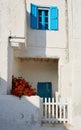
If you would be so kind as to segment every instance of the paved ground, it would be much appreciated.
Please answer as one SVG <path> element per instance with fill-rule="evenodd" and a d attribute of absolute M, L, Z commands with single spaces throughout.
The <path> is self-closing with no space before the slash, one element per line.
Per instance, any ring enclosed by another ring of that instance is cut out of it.
<path fill-rule="evenodd" d="M 22 123 L 18 122 L 20 123 L 13 121 L 8 121 L 1 119 L 0 120 L 0 130 L 81 130 L 81 120 L 78 121 L 80 122 L 76 122 L 75 125 L 70 126 L 72 125 L 58 125 L 60 126 L 57 125 L 49 127 L 49 125 L 45 126 L 42 126 L 35 123 L 31 124 L 30 122 L 24 122 L 26 123 L 22 122 L 24 123 L 20 122 Z"/>

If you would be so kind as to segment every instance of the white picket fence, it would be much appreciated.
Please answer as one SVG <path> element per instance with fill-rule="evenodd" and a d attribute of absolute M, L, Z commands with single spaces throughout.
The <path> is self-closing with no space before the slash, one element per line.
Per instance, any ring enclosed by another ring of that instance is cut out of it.
<path fill-rule="evenodd" d="M 42 99 L 42 105 L 43 103 L 42 108 L 42 122 L 45 123 L 70 123 L 70 118 L 71 110 L 70 112 L 71 109 L 70 100 L 66 101 L 62 101 L 57 99 L 55 100 L 53 97 L 52 99 L 48 98 L 48 100 L 46 97 L 44 103 Z"/>

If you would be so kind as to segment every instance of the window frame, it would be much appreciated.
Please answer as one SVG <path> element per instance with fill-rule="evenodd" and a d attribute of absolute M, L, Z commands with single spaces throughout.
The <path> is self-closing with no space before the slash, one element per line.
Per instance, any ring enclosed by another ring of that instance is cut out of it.
<path fill-rule="evenodd" d="M 30 16 L 31 20 L 30 18 L 31 22 L 31 28 L 34 29 L 41 30 L 51 30 L 58 31 L 58 7 L 56 6 L 44 7 L 46 6 L 38 6 L 31 3 L 31 18 Z M 44 10 L 49 10 L 48 13 L 48 29 L 44 28 L 44 29 L 43 28 L 39 28 L 39 23 L 38 16 L 39 18 L 38 14 L 38 10 L 41 10 L 39 9 Z"/>
<path fill-rule="evenodd" d="M 37 21 L 37 25 L 39 30 L 49 30 L 49 11 L 49 7 L 44 7 L 42 8 L 38 7 L 38 12 Z M 43 27 L 42 25 L 40 29 L 39 24 L 40 24 L 39 17 L 39 13 L 40 9 L 42 13 L 41 16 L 41 24 L 45 26 Z M 45 18 L 47 17 L 48 21 L 47 20 L 48 27 L 46 29 L 45 27 L 46 23 Z M 45 15 L 45 11 L 48 11 L 48 15 L 47 16 Z"/>

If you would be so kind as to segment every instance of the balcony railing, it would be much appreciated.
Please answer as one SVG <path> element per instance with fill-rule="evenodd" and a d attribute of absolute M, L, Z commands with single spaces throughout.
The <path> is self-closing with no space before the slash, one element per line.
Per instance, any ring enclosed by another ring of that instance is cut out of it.
<path fill-rule="evenodd" d="M 52 123 L 50 124 L 59 123 L 70 123 L 71 115 L 71 101 L 69 100 L 61 101 L 61 98 L 60 100 L 56 99 L 58 98 L 57 96 L 55 100 L 55 98 L 50 99 L 50 98 L 47 99 L 46 97 L 44 103 L 42 99 L 42 105 L 43 103 L 42 108 L 42 123 Z"/>

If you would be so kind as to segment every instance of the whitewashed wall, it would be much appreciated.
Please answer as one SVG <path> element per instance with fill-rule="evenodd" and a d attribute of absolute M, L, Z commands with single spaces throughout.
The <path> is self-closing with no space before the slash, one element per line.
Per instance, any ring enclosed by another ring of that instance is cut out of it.
<path fill-rule="evenodd" d="M 69 7 L 68 5 L 69 9 L 68 7 L 69 13 L 69 59 L 72 65 L 72 97 L 73 113 L 73 117 L 81 116 L 81 99 L 80 101 L 81 97 L 81 59 L 80 61 L 81 57 L 81 1 L 79 0 L 73 1 L 75 0 L 69 0 L 68 3 Z"/>
<path fill-rule="evenodd" d="M 45 48 L 48 47 L 52 47 L 53 49 L 56 48 L 66 48 L 67 46 L 67 42 L 66 27 L 66 11 L 65 13 L 66 9 L 66 4 L 65 0 L 62 0 L 60 3 L 60 0 L 54 1 L 56 0 L 53 0 L 49 2 L 46 0 L 42 1 L 44 0 L 40 1 L 42 0 L 37 1 L 39 0 L 26 0 L 27 8 L 27 31 L 28 29 L 27 35 L 27 39 L 28 37 L 27 42 L 28 46 L 33 47 L 41 47 Z M 58 24 L 59 28 L 58 31 L 53 31 L 52 29 L 51 31 L 47 30 L 49 31 L 35 30 L 30 27 L 30 13 L 31 7 L 30 5 L 31 3 L 36 4 L 38 6 L 57 6 L 58 8 Z"/>
<path fill-rule="evenodd" d="M 36 0 L 26 0 L 26 17 L 27 15 L 26 21 L 27 25 L 24 27 L 27 28 L 26 33 L 26 40 L 27 50 L 17 51 L 16 49 L 15 54 L 18 57 L 46 57 L 61 58 L 66 59 L 67 55 L 68 46 L 67 31 L 67 2 L 64 0 L 62 0 L 60 3 L 60 0 L 54 1 L 56 0 L 53 0 L 49 2 L 46 0 L 43 1 L 39 0 L 40 1 Z M 30 5 L 31 3 L 35 4 L 39 6 L 57 6 L 59 11 L 59 15 L 58 18 L 59 16 L 58 23 L 59 29 L 57 31 L 53 30 L 36 30 L 31 28 L 30 25 Z"/>
<path fill-rule="evenodd" d="M 62 90 L 65 88 L 66 90 L 65 84 L 66 83 L 62 82 L 63 77 L 62 73 L 63 70 L 65 74 L 67 70 L 68 69 L 61 69 L 68 61 L 68 29 L 67 31 L 68 26 L 68 22 L 67 17 L 68 17 L 67 12 L 67 2 L 68 1 L 64 0 L 60 2 L 60 0 L 55 1 L 55 0 L 49 2 L 46 0 L 42 1 L 34 0 L 26 0 L 26 17 L 27 15 L 26 22 L 27 24 L 25 26 L 27 30 L 26 31 L 26 44 L 27 48 L 25 49 L 15 49 L 14 53 L 15 57 L 22 58 L 32 57 L 45 58 L 51 58 L 55 59 L 57 58 L 59 59 L 58 68 L 58 83 L 59 84 L 53 83 L 56 85 L 53 87 L 57 88 L 56 86 L 58 85 L 58 90 L 60 93 L 64 93 L 66 92 Z M 30 5 L 31 3 L 35 4 L 39 6 L 57 6 L 59 11 L 59 19 L 58 24 L 59 22 L 59 27 L 58 31 L 49 30 L 45 31 L 32 29 L 30 26 Z M 55 69 L 52 70 L 54 74 L 56 73 Z M 69 96 L 69 89 L 67 89 L 67 92 Z M 24 70 L 22 67 L 22 73 L 24 73 Z M 21 72 L 19 66 L 19 73 Z M 57 82 L 54 78 L 54 80 L 53 82 Z M 17 70 L 18 69 L 14 68 L 13 70 Z M 52 74 L 51 72 L 50 77 L 52 77 Z M 25 62 L 22 64 L 25 66 L 24 64 Z M 68 85 L 69 83 L 67 83 L 67 87 Z M 35 85 L 33 86 L 36 86 L 36 82 Z M 32 81 L 34 79 L 33 77 Z M 43 77 L 44 80 L 44 75 Z M 46 77 L 48 78 L 47 75 Z M 15 67 L 17 66 L 13 66 Z M 42 72 L 44 73 L 44 71 Z M 30 73 L 32 73 L 31 71 Z M 26 74 L 22 74 L 24 75 Z M 69 82 L 69 80 L 67 81 Z M 56 88 L 55 90 L 57 90 Z M 27 70 L 27 67 L 26 68 Z M 18 74 L 18 71 L 17 72 Z"/>
<path fill-rule="evenodd" d="M 8 81 L 7 83 L 8 73 L 8 42 L 9 28 L 9 23 L 8 25 L 9 21 L 9 11 L 8 13 L 9 9 L 9 2 L 8 4 L 7 0 L 3 0 L 5 1 L 0 1 L 0 57 L 1 55 L 0 60 L 0 94 L 6 94 L 7 93 Z"/>
<path fill-rule="evenodd" d="M 9 40 L 9 36 L 24 37 L 24 28 L 25 14 L 24 1 L 15 0 L 17 1 L 10 0 L 6 0 L 2 1 L 2 0 L 0 2 L 0 57 L 1 55 L 0 62 L 0 94 L 7 94 L 7 92 L 9 93 L 11 85 L 12 69 L 12 59 L 13 51 L 11 47 L 10 46 Z M 21 22 L 18 22 L 18 18 L 19 20 Z"/>
<path fill-rule="evenodd" d="M 28 0 L 26 1 L 27 21 L 25 21 L 25 15 L 23 15 L 25 11 L 24 5 L 24 1 L 22 0 L 21 1 L 17 0 L 0 0 L 0 51 L 0 57 L 1 55 L 0 64 L 0 94 L 7 94 L 7 88 L 10 87 L 12 72 L 12 67 L 13 65 L 13 70 L 16 75 L 17 75 L 23 71 L 19 65 L 21 60 L 17 61 L 19 60 L 16 61 L 16 57 L 26 57 L 24 58 L 30 57 L 34 57 L 53 58 L 57 58 L 59 59 L 58 68 L 58 76 L 59 80 L 58 84 L 58 88 L 62 97 L 67 96 L 72 98 L 73 112 L 73 116 L 76 116 L 81 115 L 81 100 L 80 102 L 81 94 L 81 43 L 81 26 L 80 21 L 81 13 L 81 4 L 80 0 L 75 1 L 73 0 L 61 0 L 63 1 L 58 0 L 56 1 L 54 0 L 50 1 L 44 0 L 37 1 L 39 0 Z M 49 6 L 53 5 L 58 6 L 59 10 L 59 30 L 57 31 L 40 31 L 40 36 L 37 30 L 32 30 L 30 27 L 30 16 L 29 18 L 30 10 L 30 3 L 33 3 L 38 5 Z M 26 42 L 27 48 L 23 49 L 14 49 L 12 50 L 9 44 L 8 38 L 9 36 L 13 36 L 24 37 L 26 32 Z M 25 60 L 21 65 L 26 67 L 27 63 L 28 64 Z M 25 33 L 24 23 L 26 28 L 26 24 L 25 22 L 27 22 L 27 29 Z M 14 54 L 14 60 L 12 62 L 12 59 L 13 55 L 10 54 Z M 25 73 L 24 75 L 23 73 L 24 77 L 26 77 Z M 30 68 L 27 68 L 27 72 L 28 70 Z"/>
<path fill-rule="evenodd" d="M 16 37 L 24 37 L 25 35 L 25 31 L 24 33 L 25 25 L 24 27 L 25 21 L 25 7 L 24 0 L 19 1 L 19 0 L 14 1 L 12 0 L 8 0 L 9 2 L 8 1 L 9 5 L 8 7 L 9 11 L 8 14 L 9 12 L 9 18 L 10 22 L 9 20 L 10 31 L 10 35 Z"/>
<path fill-rule="evenodd" d="M 31 0 L 32 1 L 28 0 L 26 2 L 27 19 L 25 19 L 25 1 L 21 1 L 17 0 L 13 1 L 14 0 L 8 0 L 10 1 L 5 0 L 4 2 L 2 1 L 0 1 L 0 12 L 1 16 L 0 25 L 1 30 L 0 31 L 0 38 L 1 44 L 0 46 L 1 52 L 0 52 L 2 57 L 0 62 L 1 62 L 0 66 L 1 72 L 1 85 L 0 89 L 1 89 L 0 93 L 2 94 L 6 94 L 8 89 L 8 93 L 10 91 L 11 83 L 11 81 L 12 71 L 16 72 L 15 76 L 16 75 L 20 75 L 18 74 L 22 73 L 26 71 L 23 69 L 21 69 L 21 65 L 19 67 L 20 62 L 17 60 L 16 62 L 16 57 L 25 58 L 29 57 L 48 58 L 57 58 L 59 59 L 58 68 L 58 84 L 57 81 L 57 75 L 55 76 L 55 72 L 57 74 L 57 70 L 57 68 L 55 71 L 56 66 L 54 63 L 54 70 L 52 64 L 53 73 L 51 72 L 50 76 L 49 77 L 48 76 L 46 80 L 51 77 L 53 84 L 55 84 L 55 90 L 57 90 L 57 84 L 60 92 L 60 93 L 64 91 L 65 92 L 63 88 L 65 87 L 65 83 L 62 82 L 63 77 L 62 73 L 66 73 L 67 71 L 67 69 L 61 69 L 68 61 L 68 48 L 67 25 L 67 1 L 64 0 L 60 2 L 60 0 L 54 1 L 56 0 L 50 1 L 48 2 L 47 0 L 43 1 Z M 38 30 L 32 30 L 30 27 L 30 3 L 33 3 L 37 5 L 50 6 L 58 6 L 59 12 L 59 30 L 57 31 L 44 31 L 40 30 L 38 34 Z M 21 37 L 27 36 L 26 37 L 26 42 L 27 48 L 15 49 L 11 48 L 8 37 L 10 36 Z M 52 75 L 56 78 L 56 82 L 55 79 L 53 82 L 53 78 L 51 75 Z M 23 67 L 24 65 L 26 69 L 25 61 L 22 65 Z M 50 68 L 45 66 L 48 66 L 44 64 L 43 66 L 47 68 Z M 69 86 L 67 92 L 69 93 Z M 26 28 L 26 24 L 27 26 L 27 30 L 25 30 Z M 68 80 L 67 85 L 68 86 L 69 82 Z M 30 68 L 27 68 L 27 72 L 28 70 Z M 23 75 L 26 77 L 26 76 L 24 73 Z M 33 86 L 36 86 L 36 82 L 35 85 Z M 47 73 L 49 71 L 45 72 Z M 3 9 L 4 7 L 4 11 Z M 46 77 L 46 73 L 45 76 Z"/>

